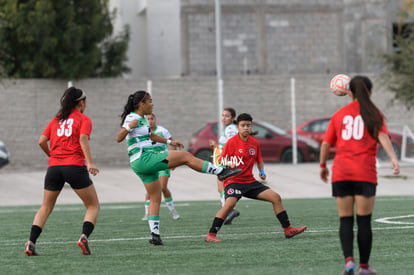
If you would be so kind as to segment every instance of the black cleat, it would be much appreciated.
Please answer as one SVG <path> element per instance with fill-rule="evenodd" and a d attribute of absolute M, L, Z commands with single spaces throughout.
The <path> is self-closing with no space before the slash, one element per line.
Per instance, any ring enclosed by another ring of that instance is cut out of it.
<path fill-rule="evenodd" d="M 240 215 L 240 212 L 238 210 L 234 209 L 233 209 L 228 215 L 225 220 L 224 223 L 226 225 L 230 225 L 232 222 L 232 220 Z"/>
<path fill-rule="evenodd" d="M 163 245 L 163 243 L 160 237 L 160 235 L 153 233 L 151 233 L 151 238 L 149 239 L 149 243 L 155 245 Z"/>
<path fill-rule="evenodd" d="M 243 169 L 234 169 L 224 168 L 221 173 L 217 175 L 218 179 L 221 181 L 223 181 L 229 177 L 239 174 L 242 170 Z"/>
<path fill-rule="evenodd" d="M 29 241 L 27 241 L 25 245 L 25 251 L 24 251 L 27 256 L 36 256 L 38 255 L 35 250 L 35 244 L 33 242 Z"/>

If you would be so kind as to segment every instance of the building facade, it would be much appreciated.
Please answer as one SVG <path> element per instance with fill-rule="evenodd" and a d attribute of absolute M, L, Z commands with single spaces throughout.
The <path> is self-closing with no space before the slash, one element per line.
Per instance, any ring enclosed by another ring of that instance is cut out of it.
<path fill-rule="evenodd" d="M 359 72 L 374 73 L 381 72 L 384 66 L 380 55 L 392 50 L 393 24 L 398 21 L 398 9 L 400 1 L 384 0 L 221 0 L 221 16 L 223 73 L 227 75 L 254 74 L 281 74 L 312 73 Z M 128 65 L 133 71 L 125 77 L 134 78 L 173 77 L 191 75 L 216 75 L 216 51 L 215 0 L 111 0 L 111 9 L 116 8 L 117 12 L 114 30 L 119 31 L 125 23 L 131 27 L 131 40 L 128 53 Z"/>

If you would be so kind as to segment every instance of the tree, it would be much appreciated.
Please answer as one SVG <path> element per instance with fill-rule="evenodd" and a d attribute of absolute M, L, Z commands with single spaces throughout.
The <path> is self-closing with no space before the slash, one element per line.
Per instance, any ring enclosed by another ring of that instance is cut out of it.
<path fill-rule="evenodd" d="M 130 70 L 123 64 L 126 60 L 126 52 L 129 40 L 129 29 L 125 28 L 123 33 L 117 37 L 111 38 L 113 30 L 111 19 L 114 15 L 109 12 L 108 0 L 63 0 L 58 1 L 50 0 L 0 0 L 0 65 L 7 76 L 19 78 L 58 78 L 75 79 L 100 76 L 118 76 Z"/>
<path fill-rule="evenodd" d="M 390 69 L 390 73 L 386 79 L 388 82 L 388 86 L 394 94 L 394 100 L 401 102 L 409 109 L 414 106 L 414 61 L 414 31 L 413 24 L 404 24 L 407 17 L 414 15 L 414 0 L 406 0 L 401 2 L 401 8 L 400 17 L 397 34 L 394 42 L 399 49 L 391 53 L 384 55 Z"/>

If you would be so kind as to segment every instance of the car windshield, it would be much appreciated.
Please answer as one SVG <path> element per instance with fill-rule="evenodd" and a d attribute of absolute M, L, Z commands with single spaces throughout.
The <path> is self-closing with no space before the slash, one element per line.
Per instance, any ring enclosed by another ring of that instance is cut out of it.
<path fill-rule="evenodd" d="M 278 127 L 274 126 L 274 125 L 264 121 L 257 121 L 257 122 L 266 127 L 277 133 L 279 135 L 287 135 L 287 132 L 284 130 Z"/>

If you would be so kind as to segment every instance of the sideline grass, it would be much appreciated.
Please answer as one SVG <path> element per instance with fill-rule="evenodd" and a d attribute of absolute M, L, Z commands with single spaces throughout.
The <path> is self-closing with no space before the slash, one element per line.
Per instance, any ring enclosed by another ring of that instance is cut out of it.
<path fill-rule="evenodd" d="M 82 205 L 58 205 L 49 219 L 37 244 L 38 257 L 27 257 L 23 252 L 33 217 L 39 206 L 0 207 L 1 232 L 0 237 L 0 274 L 285 274 L 342 274 L 343 263 L 338 236 L 338 219 L 334 199 L 287 199 L 283 201 L 293 226 L 308 225 L 308 230 L 303 234 L 290 239 L 285 239 L 281 227 L 274 216 L 269 203 L 242 199 L 236 208 L 241 211 L 241 216 L 235 219 L 232 225 L 224 226 L 218 235 L 221 243 L 205 243 L 204 238 L 219 207 L 219 201 L 179 202 L 175 203 L 182 219 L 173 221 L 166 208 L 161 208 L 161 230 L 164 246 L 153 246 L 148 243 L 149 228 L 147 222 L 141 221 L 143 214 L 143 203 L 113 204 L 102 204 L 98 225 L 90 239 L 92 255 L 84 257 L 75 243 L 80 235 L 84 210 Z M 373 221 L 374 242 L 370 264 L 382 274 L 412 274 L 414 269 L 414 236 L 414 212 L 413 207 L 414 197 L 378 197 L 373 219 L 401 216 L 409 216 L 393 220 L 402 224 L 386 224 Z M 358 261 L 358 252 L 355 244 L 355 256 Z"/>

